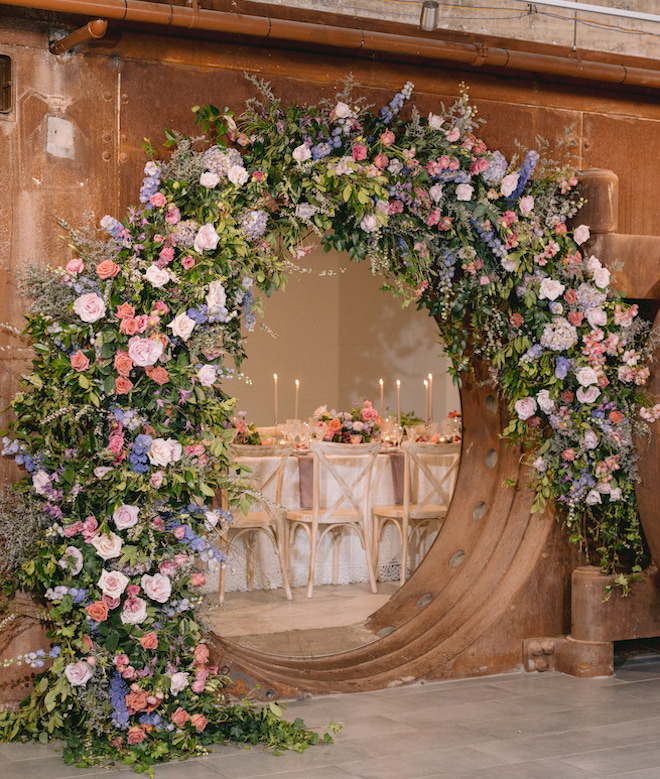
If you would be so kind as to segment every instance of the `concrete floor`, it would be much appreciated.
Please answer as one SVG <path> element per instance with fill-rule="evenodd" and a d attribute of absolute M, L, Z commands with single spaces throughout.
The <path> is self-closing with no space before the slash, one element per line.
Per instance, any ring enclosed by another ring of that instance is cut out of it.
<path fill-rule="evenodd" d="M 249 749 L 220 745 L 207 757 L 156 767 L 155 779 L 343 779 L 431 779 L 435 777 L 458 779 L 660 779 L 660 655 L 648 654 L 619 658 L 614 678 L 578 679 L 551 672 L 540 674 L 515 673 L 468 680 L 429 683 L 382 691 L 329 696 L 288 703 L 287 718 L 303 717 L 308 726 L 323 730 L 331 721 L 345 725 L 332 744 L 313 747 L 304 753 L 273 754 L 259 747 Z M 112 775 L 112 769 L 78 769 L 65 767 L 55 746 L 0 744 L 0 778 L 5 779 L 67 779 L 71 777 Z M 129 768 L 121 766 L 122 775 L 131 776 Z"/>

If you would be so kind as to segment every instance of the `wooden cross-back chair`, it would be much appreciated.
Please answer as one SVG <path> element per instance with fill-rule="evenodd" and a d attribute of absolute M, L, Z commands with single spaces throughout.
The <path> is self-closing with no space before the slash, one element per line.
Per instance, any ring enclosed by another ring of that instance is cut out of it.
<path fill-rule="evenodd" d="M 285 516 L 290 528 L 287 549 L 291 548 L 292 539 L 299 528 L 303 528 L 309 538 L 310 550 L 307 597 L 313 597 L 315 567 L 319 545 L 329 533 L 333 543 L 333 583 L 337 584 L 339 561 L 339 544 L 343 530 L 354 531 L 359 538 L 365 554 L 371 589 L 376 594 L 377 589 L 371 556 L 369 533 L 371 476 L 376 457 L 381 447 L 380 442 L 364 444 L 348 444 L 314 441 L 310 445 L 314 459 L 313 470 L 312 508 L 286 510 Z"/>
<path fill-rule="evenodd" d="M 249 592 L 254 590 L 256 540 L 259 534 L 266 536 L 271 542 L 277 554 L 282 577 L 282 585 L 288 600 L 292 599 L 287 567 L 285 546 L 286 540 L 281 502 L 283 480 L 287 461 L 293 450 L 292 444 L 266 446 L 233 444 L 230 451 L 231 457 L 238 465 L 256 457 L 260 462 L 255 463 L 255 472 L 247 478 L 255 490 L 254 501 L 246 513 L 242 513 L 239 509 L 233 508 L 234 520 L 221 531 L 226 545 L 227 556 L 231 559 L 231 554 L 239 540 L 243 540 L 245 551 L 247 584 Z M 225 598 L 226 568 L 220 570 L 219 600 L 222 604 Z"/>
<path fill-rule="evenodd" d="M 421 537 L 433 525 L 439 526 L 446 516 L 456 480 L 460 460 L 461 444 L 436 444 L 425 442 L 403 442 L 401 446 L 404 456 L 404 474 L 403 503 L 375 506 L 372 510 L 372 551 L 374 570 L 378 569 L 380 543 L 384 528 L 389 522 L 396 527 L 400 536 L 402 549 L 400 583 L 404 583 L 407 577 L 408 554 L 412 538 L 421 546 Z"/>

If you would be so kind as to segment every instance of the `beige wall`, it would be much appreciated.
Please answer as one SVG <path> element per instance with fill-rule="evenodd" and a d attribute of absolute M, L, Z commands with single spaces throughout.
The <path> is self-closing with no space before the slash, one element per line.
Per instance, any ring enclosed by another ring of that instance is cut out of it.
<path fill-rule="evenodd" d="M 401 380 L 401 411 L 423 415 L 425 407 L 424 379 L 430 371 L 433 375 L 433 408 L 436 421 L 459 407 L 458 393 L 446 373 L 447 361 L 443 358 L 434 321 L 423 311 L 417 311 L 413 304 L 404 310 L 391 294 L 380 290 L 381 280 L 372 274 L 368 263 L 349 263 L 347 255 L 310 254 L 305 272 L 291 277 L 285 290 L 265 301 L 265 314 L 261 323 L 276 334 L 276 339 L 265 329 L 257 327 L 246 344 L 248 356 L 242 367 L 252 384 L 242 382 L 226 388 L 238 396 L 237 410 L 246 410 L 249 420 L 258 425 L 271 425 L 274 420 L 274 373 L 278 375 L 278 421 L 293 417 L 295 404 L 295 379 L 300 380 L 299 417 L 306 420 L 320 404 L 340 410 L 349 410 L 352 402 L 367 398 L 380 408 L 380 379 L 383 378 L 385 410 L 395 414 L 397 409 L 396 380 Z"/>

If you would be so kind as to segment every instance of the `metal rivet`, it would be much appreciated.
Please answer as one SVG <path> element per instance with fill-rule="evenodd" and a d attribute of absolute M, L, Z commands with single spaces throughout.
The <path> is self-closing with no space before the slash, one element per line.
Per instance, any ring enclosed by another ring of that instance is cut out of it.
<path fill-rule="evenodd" d="M 377 637 L 383 637 L 388 635 L 393 632 L 394 632 L 395 628 L 392 626 L 387 626 L 376 632 Z"/>
<path fill-rule="evenodd" d="M 472 515 L 474 520 L 481 520 L 485 515 L 487 511 L 487 505 L 484 501 L 480 501 L 474 507 Z"/>
<path fill-rule="evenodd" d="M 420 608 L 426 606 L 432 601 L 434 597 L 432 593 L 427 593 L 420 597 L 416 604 L 416 606 Z"/>
<path fill-rule="evenodd" d="M 487 452 L 485 458 L 485 463 L 488 468 L 492 469 L 497 465 L 498 455 L 496 450 L 491 448 Z"/>
<path fill-rule="evenodd" d="M 111 157 L 112 157 L 111 152 L 107 151 L 105 151 L 102 153 L 102 157 L 105 162 L 110 161 Z"/>
<path fill-rule="evenodd" d="M 451 558 L 449 562 L 449 566 L 453 568 L 461 565 L 465 558 L 465 551 L 457 551 Z"/>
<path fill-rule="evenodd" d="M 264 695 L 267 700 L 272 700 L 275 696 L 275 692 L 273 689 L 270 689 L 266 690 Z"/>
<path fill-rule="evenodd" d="M 104 132 L 102 135 L 102 140 L 105 142 L 109 142 L 111 139 L 111 134 L 108 132 Z"/>
<path fill-rule="evenodd" d="M 103 93 L 104 100 L 109 101 L 113 99 L 113 93 L 107 91 Z"/>
<path fill-rule="evenodd" d="M 119 156 L 119 161 L 122 163 L 124 163 L 128 161 L 128 154 L 124 152 L 121 152 Z"/>

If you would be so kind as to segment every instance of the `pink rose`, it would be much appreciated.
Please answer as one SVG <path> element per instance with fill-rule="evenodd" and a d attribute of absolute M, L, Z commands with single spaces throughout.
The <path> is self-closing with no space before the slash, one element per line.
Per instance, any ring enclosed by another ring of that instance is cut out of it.
<path fill-rule="evenodd" d="M 135 336 L 129 341 L 128 354 L 134 364 L 142 367 L 146 367 L 155 364 L 162 354 L 164 349 L 163 345 L 160 340 L 153 338 L 142 338 Z"/>
<path fill-rule="evenodd" d="M 195 728 L 197 732 L 202 732 L 206 727 L 208 723 L 206 718 L 203 714 L 197 713 L 192 715 L 191 720 L 191 725 Z"/>
<path fill-rule="evenodd" d="M 463 183 L 464 184 L 458 184 L 456 188 L 456 196 L 457 200 L 463 201 L 467 201 L 471 200 L 474 189 L 471 185 Z"/>
<path fill-rule="evenodd" d="M 165 218 L 165 220 L 168 225 L 173 225 L 178 223 L 181 219 L 181 215 L 179 209 L 175 206 L 172 203 L 168 208 Z"/>
<path fill-rule="evenodd" d="M 108 534 L 98 534 L 91 538 L 90 542 L 95 548 L 99 556 L 105 560 L 112 559 L 120 556 L 123 543 L 120 537 L 111 532 Z"/>
<path fill-rule="evenodd" d="M 113 599 L 118 599 L 123 593 L 130 581 L 127 576 L 119 571 L 108 571 L 104 569 L 101 574 L 98 585 L 103 594 Z"/>
<path fill-rule="evenodd" d="M 594 369 L 590 366 L 586 366 L 577 371 L 576 376 L 578 383 L 584 387 L 598 383 L 598 375 Z"/>
<path fill-rule="evenodd" d="M 169 577 L 174 575 L 176 573 L 177 567 L 176 563 L 172 560 L 163 561 L 160 565 L 160 572 L 164 575 Z"/>
<path fill-rule="evenodd" d="M 72 369 L 79 372 L 85 371 L 89 367 L 90 361 L 81 350 L 77 350 L 75 354 L 71 356 L 70 361 Z"/>
<path fill-rule="evenodd" d="M 121 620 L 123 624 L 140 624 L 147 618 L 147 610 L 146 612 L 147 603 L 142 599 L 135 596 L 129 596 L 126 600 L 121 615 Z"/>
<path fill-rule="evenodd" d="M 523 216 L 528 216 L 532 211 L 534 207 L 534 199 L 532 195 L 528 195 L 520 199 L 519 206 L 519 210 Z"/>
<path fill-rule="evenodd" d="M 195 263 L 195 261 L 193 257 L 189 255 L 187 255 L 181 261 L 182 265 L 185 269 L 189 269 L 193 267 Z"/>
<path fill-rule="evenodd" d="M 379 230 L 380 226 L 380 222 L 376 216 L 370 214 L 366 214 L 360 222 L 360 226 L 363 231 L 369 233 L 373 233 Z"/>
<path fill-rule="evenodd" d="M 588 323 L 594 328 L 603 326 L 607 324 L 607 314 L 605 310 L 599 307 L 595 307 L 588 310 L 586 315 Z"/>
<path fill-rule="evenodd" d="M 77 258 L 69 261 L 65 267 L 66 272 L 70 274 L 76 274 L 84 272 L 84 264 L 81 258 Z"/>
<path fill-rule="evenodd" d="M 93 323 L 99 320 L 105 315 L 106 311 L 105 303 L 101 297 L 94 293 L 88 293 L 82 295 L 75 300 L 73 306 L 74 312 L 79 316 L 81 320 L 87 323 Z"/>
<path fill-rule="evenodd" d="M 610 272 L 606 267 L 601 267 L 594 271 L 592 276 L 594 283 L 597 287 L 601 289 L 605 289 L 609 285 L 610 281 Z"/>
<path fill-rule="evenodd" d="M 197 694 L 201 694 L 204 690 L 206 685 L 206 680 L 195 680 L 191 686 L 192 691 Z"/>
<path fill-rule="evenodd" d="M 539 299 L 547 299 L 553 301 L 563 294 L 566 287 L 557 280 L 546 277 L 541 282 L 539 290 Z"/>
<path fill-rule="evenodd" d="M 353 159 L 356 161 L 364 160 L 367 156 L 367 147 L 363 144 L 358 144 L 352 148 L 352 153 Z"/>
<path fill-rule="evenodd" d="M 120 272 L 120 266 L 115 263 L 111 260 L 105 260 L 96 265 L 96 271 L 99 278 L 106 279 L 115 277 Z"/>
<path fill-rule="evenodd" d="M 171 582 L 169 578 L 161 573 L 157 573 L 152 576 L 144 574 L 141 579 L 141 584 L 144 591 L 149 598 L 160 603 L 165 603 L 169 598 L 171 594 Z"/>
<path fill-rule="evenodd" d="M 193 573 L 191 576 L 191 585 L 196 587 L 200 587 L 204 585 L 206 580 L 204 573 Z"/>
<path fill-rule="evenodd" d="M 195 328 L 196 322 L 185 313 L 182 313 L 177 316 L 167 325 L 172 331 L 173 335 L 180 337 L 183 341 L 187 341 L 190 337 L 194 328 Z"/>
<path fill-rule="evenodd" d="M 163 471 L 160 470 L 153 473 L 150 478 L 150 484 L 154 489 L 158 489 L 162 486 L 164 475 Z"/>
<path fill-rule="evenodd" d="M 156 264 L 151 264 L 147 269 L 145 273 L 145 277 L 153 287 L 160 288 L 166 285 L 171 279 L 170 274 L 165 268 L 159 268 Z"/>
<path fill-rule="evenodd" d="M 153 206 L 157 208 L 161 208 L 165 205 L 167 201 L 165 196 L 162 192 L 158 192 L 150 197 L 150 201 Z"/>
<path fill-rule="evenodd" d="M 219 241 L 219 236 L 214 227 L 210 222 L 200 227 L 195 238 L 194 245 L 195 251 L 201 253 L 208 250 L 215 250 Z"/>
<path fill-rule="evenodd" d="M 249 174 L 242 165 L 233 165 L 228 169 L 227 177 L 234 186 L 239 187 L 246 183 L 249 179 Z"/>
<path fill-rule="evenodd" d="M 76 662 L 68 664 L 65 668 L 65 674 L 69 683 L 73 686 L 85 686 L 93 674 L 92 668 L 85 660 L 80 660 Z"/>
<path fill-rule="evenodd" d="M 177 727 L 182 728 L 186 724 L 190 717 L 186 711 L 179 706 L 176 711 L 171 715 L 171 720 Z"/>
<path fill-rule="evenodd" d="M 127 743 L 130 745 L 140 743 L 146 739 L 146 734 L 143 729 L 137 726 L 133 726 L 128 729 L 127 735 Z"/>
<path fill-rule="evenodd" d="M 504 197 L 507 197 L 513 193 L 517 187 L 519 176 L 519 172 L 514 172 L 504 177 L 501 182 L 500 187 L 501 192 Z"/>
<path fill-rule="evenodd" d="M 199 184 L 203 187 L 210 189 L 215 188 L 220 181 L 220 177 L 216 174 L 210 171 L 204 171 L 201 175 L 199 180 Z"/>
<path fill-rule="evenodd" d="M 395 134 L 390 130 L 386 130 L 380 135 L 380 140 L 383 145 L 387 147 L 391 146 L 395 140 Z"/>
<path fill-rule="evenodd" d="M 156 633 L 152 631 L 146 634 L 140 639 L 140 643 L 143 649 L 148 650 L 155 650 L 158 645 L 158 637 Z"/>
<path fill-rule="evenodd" d="M 126 530 L 136 525 L 138 521 L 139 507 L 135 506 L 122 504 L 113 512 L 113 520 L 118 530 Z"/>
<path fill-rule="evenodd" d="M 83 564 L 83 557 L 81 551 L 76 547 L 72 546 L 67 546 L 63 556 L 59 561 L 59 566 L 68 571 L 75 576 L 82 570 Z"/>
<path fill-rule="evenodd" d="M 194 654 L 195 661 L 197 664 L 204 665 L 208 662 L 209 656 L 209 650 L 207 644 L 201 643 L 195 647 Z"/>
<path fill-rule="evenodd" d="M 129 665 L 129 657 L 124 653 L 115 656 L 113 661 L 116 667 L 121 670 Z"/>

